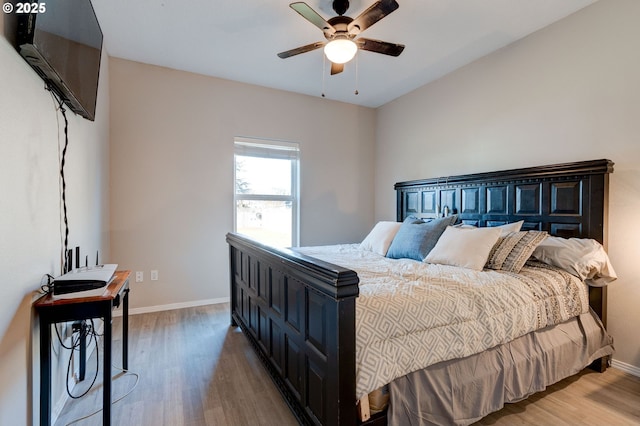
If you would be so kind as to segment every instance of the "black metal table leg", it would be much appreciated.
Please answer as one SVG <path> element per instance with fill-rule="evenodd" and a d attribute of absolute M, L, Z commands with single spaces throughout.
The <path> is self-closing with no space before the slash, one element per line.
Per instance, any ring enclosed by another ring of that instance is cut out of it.
<path fill-rule="evenodd" d="M 123 369 L 128 371 L 128 318 L 129 290 L 128 288 L 124 290 L 123 305 L 123 342 L 122 346 L 123 354 Z"/>
<path fill-rule="evenodd" d="M 40 426 L 49 426 L 51 422 L 51 364 L 50 351 L 51 325 L 45 315 L 40 315 L 40 362 L 41 366 L 40 377 Z"/>
<path fill-rule="evenodd" d="M 83 327 L 83 323 L 81 323 L 79 343 L 80 347 L 79 377 L 79 381 L 83 381 L 85 379 L 86 365 L 86 336 L 85 331 Z"/>
<path fill-rule="evenodd" d="M 111 425 L 111 417 L 112 385 L 111 381 L 112 369 L 112 355 L 111 351 L 112 347 L 112 318 L 111 305 L 105 311 L 103 316 L 104 320 L 104 353 L 103 357 L 104 361 L 103 372 L 103 425 Z"/>

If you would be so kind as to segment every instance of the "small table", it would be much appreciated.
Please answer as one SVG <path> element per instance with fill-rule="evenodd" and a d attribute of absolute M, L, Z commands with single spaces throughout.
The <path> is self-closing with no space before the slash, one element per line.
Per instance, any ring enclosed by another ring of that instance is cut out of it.
<path fill-rule="evenodd" d="M 112 312 L 114 308 L 119 306 L 122 298 L 123 306 L 123 340 L 122 344 L 123 360 L 123 369 L 128 369 L 128 299 L 130 270 L 116 271 L 113 279 L 107 286 L 104 295 L 79 298 L 61 299 L 54 299 L 51 293 L 37 300 L 33 305 L 39 315 L 40 329 L 40 362 L 41 366 L 40 383 L 40 425 L 49 426 L 51 422 L 51 358 L 50 354 L 51 336 L 51 324 L 97 318 L 104 318 L 103 419 L 103 425 L 111 425 L 111 373 L 112 356 L 111 352 L 112 342 Z"/>

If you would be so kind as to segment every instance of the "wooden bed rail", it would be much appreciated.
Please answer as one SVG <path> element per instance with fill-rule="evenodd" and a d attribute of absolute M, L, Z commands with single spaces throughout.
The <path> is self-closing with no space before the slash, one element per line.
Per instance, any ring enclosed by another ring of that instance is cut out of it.
<path fill-rule="evenodd" d="M 355 376 L 355 299 L 358 295 L 358 277 L 354 271 L 313 259 L 287 249 L 279 249 L 261 244 L 238 234 L 229 233 L 226 238 L 230 247 L 231 323 L 241 327 L 300 423 L 329 425 L 352 424 L 356 423 Z"/>

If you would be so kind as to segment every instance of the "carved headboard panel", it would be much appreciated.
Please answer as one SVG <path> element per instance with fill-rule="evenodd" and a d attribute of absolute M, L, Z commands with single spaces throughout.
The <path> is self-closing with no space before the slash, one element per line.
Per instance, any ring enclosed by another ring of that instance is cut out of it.
<path fill-rule="evenodd" d="M 613 171 L 613 163 L 609 160 L 597 160 L 492 172 L 435 178 L 396 183 L 395 187 L 397 194 L 397 219 L 402 222 L 408 215 L 424 218 L 440 217 L 447 210 L 452 214 L 457 214 L 462 222 L 478 226 L 495 226 L 524 219 L 523 230 L 544 230 L 555 236 L 593 238 L 604 244 L 607 214 L 608 194 L 608 174 Z"/>
<path fill-rule="evenodd" d="M 502 171 L 427 179 L 397 183 L 395 187 L 397 194 L 397 220 L 401 221 L 410 216 L 425 218 L 434 218 L 442 215 L 446 207 L 450 214 L 457 214 L 463 222 L 479 226 L 495 226 L 524 219 L 523 231 L 533 229 L 546 231 L 553 235 L 565 237 L 593 238 L 606 246 L 606 233 L 608 198 L 608 174 L 613 172 L 613 162 L 609 160 L 588 161 Z M 606 326 L 607 296 L 606 287 L 591 287 L 589 293 L 590 305 Z"/>

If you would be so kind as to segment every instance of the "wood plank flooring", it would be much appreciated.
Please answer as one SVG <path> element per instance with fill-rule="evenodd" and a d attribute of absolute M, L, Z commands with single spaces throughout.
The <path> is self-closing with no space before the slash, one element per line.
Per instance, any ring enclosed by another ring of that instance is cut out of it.
<path fill-rule="evenodd" d="M 478 426 L 494 425 L 501 426 L 524 425 L 583 426 L 617 426 L 640 425 L 640 378 L 610 367 L 605 373 L 599 373 L 592 370 L 584 370 L 577 375 L 568 378 L 547 388 L 545 392 L 532 395 L 527 399 L 515 404 L 506 404 L 503 409 L 486 417 L 473 425 Z"/>
<path fill-rule="evenodd" d="M 246 339 L 239 330 L 229 326 L 229 306 L 222 304 L 129 316 L 129 369 L 139 375 L 139 381 L 133 392 L 112 406 L 112 424 L 117 426 L 200 425 L 232 426 L 249 425 L 271 425 L 284 426 L 297 424 L 288 407 L 274 386 Z M 517 404 L 509 404 L 502 410 L 484 418 L 475 425 L 640 425 L 640 378 L 610 368 L 603 374 L 587 371 L 558 383 L 547 390 Z M 86 397 L 78 400 L 69 400 L 55 425 L 65 425 L 101 408 L 102 391 L 100 370 L 96 383 Z M 127 393 L 135 383 L 134 375 L 119 373 L 114 367 L 113 400 Z M 121 366 L 121 318 L 114 318 L 113 366 Z M 87 379 L 75 388 L 78 394 L 91 382 L 95 368 L 95 352 L 87 363 Z M 98 413 L 73 425 L 102 425 L 102 414 Z"/>
<path fill-rule="evenodd" d="M 112 424 L 120 426 L 203 425 L 297 425 L 296 421 L 244 336 L 239 329 L 231 328 L 228 304 L 221 304 L 129 316 L 129 370 L 139 374 L 139 383 L 132 393 L 112 406 Z M 92 391 L 81 400 L 68 401 L 55 425 L 64 425 L 101 407 L 102 395 L 102 371 Z M 113 384 L 113 401 L 126 393 L 135 384 L 135 376 L 118 374 Z M 114 318 L 114 337 L 113 352 L 114 366 L 121 366 L 121 340 L 121 318 Z M 81 425 L 102 425 L 102 416 L 100 412 L 93 417 L 74 424 Z M 87 378 L 84 382 L 91 382 L 95 368 L 95 358 L 87 362 Z M 82 393 L 79 389 L 73 393 Z"/>

